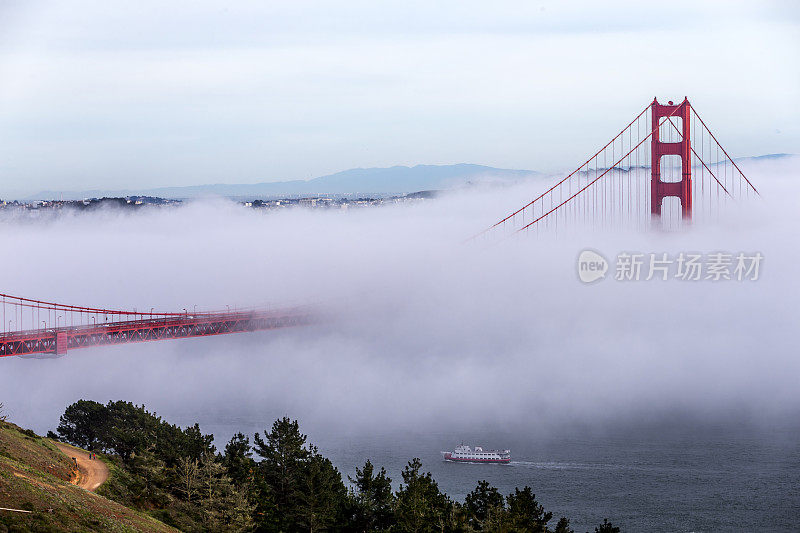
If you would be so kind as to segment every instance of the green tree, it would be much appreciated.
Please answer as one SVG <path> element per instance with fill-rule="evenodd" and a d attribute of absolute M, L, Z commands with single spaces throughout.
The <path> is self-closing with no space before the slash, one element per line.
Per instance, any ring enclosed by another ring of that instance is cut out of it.
<path fill-rule="evenodd" d="M 195 423 L 194 425 L 190 426 L 183 430 L 182 447 L 182 453 L 194 458 L 201 459 L 204 454 L 216 452 L 213 443 L 213 434 L 203 435 L 200 429 L 199 424 Z"/>
<path fill-rule="evenodd" d="M 570 526 L 570 521 L 565 517 L 561 517 L 559 520 L 553 533 L 574 533 L 574 530 Z"/>
<path fill-rule="evenodd" d="M 257 498 L 260 530 L 271 531 L 274 525 L 280 531 L 290 531 L 296 529 L 300 516 L 301 488 L 306 467 L 311 455 L 305 447 L 307 437 L 300 432 L 298 422 L 285 417 L 274 422 L 270 432 L 262 439 L 258 432 L 254 436 L 254 452 L 263 459 L 258 466 Z"/>
<path fill-rule="evenodd" d="M 253 470 L 255 466 L 255 462 L 252 458 L 252 449 L 249 439 L 241 433 L 236 433 L 230 440 L 225 447 L 225 451 L 222 462 L 226 469 L 227 474 L 235 485 L 239 487 L 243 486 L 251 480 Z"/>
<path fill-rule="evenodd" d="M 155 423 L 152 436 L 148 436 L 148 439 L 154 439 L 156 444 L 155 450 L 159 458 L 163 460 L 167 466 L 174 466 L 181 457 L 190 457 L 199 460 L 204 453 L 215 451 L 212 434 L 204 435 L 197 424 L 183 429 L 178 426 L 167 423 L 154 415 L 150 415 Z"/>
<path fill-rule="evenodd" d="M 504 513 L 504 498 L 495 487 L 490 486 L 488 482 L 484 480 L 479 482 L 476 488 L 465 497 L 464 509 L 467 515 L 469 525 L 474 529 L 481 531 L 496 531 L 500 526 Z"/>
<path fill-rule="evenodd" d="M 613 524 L 606 519 L 604 519 L 603 523 L 599 525 L 599 526 L 595 528 L 595 533 L 620 533 L 620 528 L 613 526 Z"/>
<path fill-rule="evenodd" d="M 237 530 L 242 530 L 250 525 L 250 515 L 252 508 L 236 489 L 227 475 L 226 470 L 216 454 L 209 452 L 205 452 L 200 461 L 197 478 L 198 484 L 199 505 L 202 512 L 204 529 L 208 531 Z"/>
<path fill-rule="evenodd" d="M 300 494 L 299 519 L 299 524 L 303 529 L 313 532 L 325 530 L 334 525 L 337 519 L 342 520 L 341 511 L 346 498 L 346 490 L 339 472 L 327 458 L 323 457 L 315 446 L 309 446 L 310 455 L 303 472 Z"/>
<path fill-rule="evenodd" d="M 250 531 L 253 523 L 253 515 L 255 507 L 248 498 L 247 491 L 243 488 L 238 488 L 234 486 L 229 499 L 227 501 L 223 516 L 224 523 L 232 525 L 235 529 L 243 531 Z"/>
<path fill-rule="evenodd" d="M 179 483 L 176 488 L 180 493 L 184 494 L 186 501 L 191 502 L 198 489 L 198 480 L 199 460 L 187 457 L 180 458 L 176 468 L 178 475 Z"/>
<path fill-rule="evenodd" d="M 438 486 L 429 472 L 425 474 L 420 474 L 421 464 L 419 458 L 414 458 L 404 469 L 402 473 L 403 482 L 396 494 L 395 516 L 396 522 L 396 530 L 405 533 L 414 533 L 433 532 L 447 530 L 453 519 L 453 505 L 447 496 L 440 492 Z"/>
<path fill-rule="evenodd" d="M 130 402 L 119 401 L 111 402 L 106 405 L 107 419 L 107 424 L 101 436 L 102 447 L 120 456 L 125 463 L 130 463 L 131 459 L 135 454 L 147 449 L 152 442 L 160 420 L 153 415 L 147 412 L 144 406 L 137 406 Z"/>
<path fill-rule="evenodd" d="M 56 431 L 60 439 L 71 444 L 87 449 L 102 449 L 101 445 L 108 422 L 107 410 L 103 405 L 94 401 L 81 400 L 68 406 L 61 417 Z"/>
<path fill-rule="evenodd" d="M 525 486 L 521 491 L 517 488 L 507 497 L 508 509 L 508 518 L 512 529 L 534 533 L 548 533 L 547 524 L 552 518 L 552 513 L 544 511 L 543 506 L 538 503 L 532 490 L 529 486 Z"/>
<path fill-rule="evenodd" d="M 356 478 L 347 477 L 354 486 L 353 499 L 355 503 L 353 526 L 356 530 L 362 532 L 387 530 L 393 524 L 393 496 L 391 486 L 391 478 L 388 477 L 383 467 L 375 476 L 373 464 L 368 459 L 362 469 L 356 468 Z"/>
<path fill-rule="evenodd" d="M 166 483 L 166 467 L 164 463 L 154 455 L 151 448 L 135 455 L 130 462 L 129 467 L 130 471 L 133 475 L 133 481 L 128 487 L 135 502 L 140 505 L 152 502 L 166 503 L 164 493 L 161 489 Z"/>

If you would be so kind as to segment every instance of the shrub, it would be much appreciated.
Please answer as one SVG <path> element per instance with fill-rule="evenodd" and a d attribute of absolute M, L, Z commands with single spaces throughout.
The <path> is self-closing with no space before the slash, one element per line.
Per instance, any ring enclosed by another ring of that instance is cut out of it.
<path fill-rule="evenodd" d="M 38 439 L 39 437 L 35 432 L 29 429 L 20 429 L 20 432 L 27 437 L 33 439 Z"/>

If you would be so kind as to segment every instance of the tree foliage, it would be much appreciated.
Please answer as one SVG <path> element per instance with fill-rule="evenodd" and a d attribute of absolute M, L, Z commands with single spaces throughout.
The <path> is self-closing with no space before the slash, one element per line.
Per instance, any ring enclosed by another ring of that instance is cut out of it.
<path fill-rule="evenodd" d="M 604 519 L 602 524 L 595 528 L 595 533 L 620 533 L 620 528 L 613 526 L 613 524 L 606 519 Z"/>
<path fill-rule="evenodd" d="M 297 421 L 285 417 L 275 421 L 267 432 L 254 434 L 253 443 L 242 433 L 234 434 L 219 455 L 213 444 L 213 435 L 204 435 L 197 424 L 182 429 L 129 402 L 111 401 L 104 405 L 93 401 L 81 400 L 67 407 L 56 430 L 59 438 L 73 444 L 110 455 L 125 472 L 105 494 L 127 505 L 132 505 L 183 531 L 334 532 L 458 533 L 477 532 L 574 533 L 567 518 L 561 518 L 553 530 L 548 527 L 553 515 L 538 502 L 530 486 L 504 496 L 486 481 L 480 481 L 461 503 L 455 502 L 442 492 L 430 472 L 423 473 L 421 461 L 416 457 L 403 468 L 399 488 L 393 493 L 392 481 L 383 467 L 378 470 L 369 460 L 350 477 L 348 490 L 339 471 L 315 446 L 309 444 Z M 605 519 L 594 533 L 619 533 L 619 529 Z"/>
<path fill-rule="evenodd" d="M 298 518 L 299 516 L 299 523 L 304 530 L 313 531 L 323 531 L 332 527 L 340 516 L 347 496 L 347 492 L 339 472 L 333 465 L 330 460 L 322 456 L 314 446 L 309 446 L 310 455 L 302 474 L 301 481 Z"/>
<path fill-rule="evenodd" d="M 311 454 L 305 446 L 307 437 L 300 432 L 298 422 L 285 417 L 274 422 L 271 430 L 262 439 L 259 433 L 254 434 L 254 451 L 262 459 L 258 466 L 256 484 L 259 505 L 258 510 L 262 519 L 259 525 L 259 530 L 270 531 L 277 527 L 277 531 L 289 530 L 292 525 L 300 522 L 300 506 L 303 477 Z"/>
<path fill-rule="evenodd" d="M 446 530 L 452 521 L 453 517 L 453 505 L 450 499 L 440 491 L 438 485 L 429 472 L 421 474 L 421 460 L 415 457 L 404 469 L 402 473 L 403 482 L 396 494 L 395 513 L 396 530 L 402 532 L 412 532 L 416 533 Z"/>
<path fill-rule="evenodd" d="M 60 423 L 56 431 L 61 439 L 77 446 L 88 449 L 99 449 L 101 437 L 108 429 L 108 416 L 105 406 L 95 401 L 81 400 L 67 407 L 64 414 L 60 418 Z"/>
<path fill-rule="evenodd" d="M 548 532 L 547 525 L 552 518 L 552 512 L 545 512 L 543 506 L 539 504 L 530 487 L 526 486 L 521 490 L 515 489 L 513 493 L 508 495 L 508 508 L 509 520 L 513 528 L 523 531 L 528 531 L 534 533 L 544 533 Z"/>
<path fill-rule="evenodd" d="M 393 498 L 391 480 L 383 467 L 375 475 L 374 467 L 368 459 L 362 469 L 356 468 L 356 478 L 348 477 L 348 479 L 353 486 L 350 496 L 353 503 L 352 525 L 356 531 L 363 532 L 388 530 L 393 523 Z"/>
<path fill-rule="evenodd" d="M 145 407 L 122 401 L 110 401 L 105 405 L 92 401 L 81 400 L 67 407 L 56 430 L 60 439 L 80 447 L 117 455 L 128 465 L 136 455 L 149 451 L 169 468 L 175 466 L 180 458 L 188 457 L 199 460 L 204 453 L 214 451 L 213 435 L 202 435 L 198 424 L 184 429 L 166 422 L 154 413 L 148 412 Z"/>
<path fill-rule="evenodd" d="M 227 473 L 231 480 L 235 485 L 240 487 L 252 481 L 255 464 L 251 445 L 248 437 L 241 433 L 236 433 L 226 445 L 222 461 Z"/>
<path fill-rule="evenodd" d="M 558 522 L 554 530 L 554 533 L 574 533 L 574 530 L 570 526 L 570 521 L 565 517 L 561 517 Z"/>
<path fill-rule="evenodd" d="M 466 496 L 464 506 L 469 526 L 478 531 L 496 529 L 500 528 L 504 517 L 504 498 L 495 487 L 490 486 L 488 482 L 484 480 L 479 482 L 476 488 Z"/>

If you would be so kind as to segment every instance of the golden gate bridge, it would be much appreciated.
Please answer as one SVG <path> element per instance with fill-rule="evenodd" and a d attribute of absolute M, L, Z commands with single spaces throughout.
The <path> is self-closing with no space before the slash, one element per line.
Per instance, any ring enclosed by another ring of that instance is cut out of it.
<path fill-rule="evenodd" d="M 718 216 L 727 203 L 756 197 L 760 194 L 685 97 L 682 103 L 661 104 L 655 99 L 647 106 L 613 138 L 577 168 L 535 198 L 469 239 L 485 238 L 490 239 L 512 235 L 585 225 L 602 228 L 676 228 L 693 219 L 700 221 Z"/>
<path fill-rule="evenodd" d="M 583 225 L 602 228 L 632 228 L 672 227 L 714 216 L 729 202 L 759 196 L 758 192 L 685 97 L 682 103 L 660 104 L 656 98 L 614 137 L 580 166 L 535 198 L 470 239 L 491 239 Z M 70 350 L 95 346 L 217 335 L 307 325 L 315 321 L 316 313 L 308 308 L 258 309 L 193 312 L 142 312 L 66 305 L 0 293 L 2 300 L 3 325 L 0 337 L 0 356 L 47 354 L 62 355 Z"/>
<path fill-rule="evenodd" d="M 141 312 L 74 306 L 36 300 L 4 294 L 0 294 L 3 310 L 3 332 L 0 336 L 0 356 L 44 354 L 64 355 L 68 350 L 95 346 L 207 336 L 283 328 L 310 324 L 315 321 L 316 314 L 308 308 L 300 307 L 275 310 L 254 308 L 238 310 L 191 312 L 185 309 L 178 313 Z"/>

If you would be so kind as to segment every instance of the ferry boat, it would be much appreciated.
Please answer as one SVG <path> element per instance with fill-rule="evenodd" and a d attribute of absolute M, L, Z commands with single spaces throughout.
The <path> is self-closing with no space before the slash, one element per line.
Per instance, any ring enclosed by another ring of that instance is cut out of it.
<path fill-rule="evenodd" d="M 445 461 L 476 463 L 490 463 L 507 464 L 511 462 L 510 450 L 485 450 L 479 446 L 472 448 L 466 445 L 462 444 L 455 448 L 454 452 L 442 452 Z"/>

